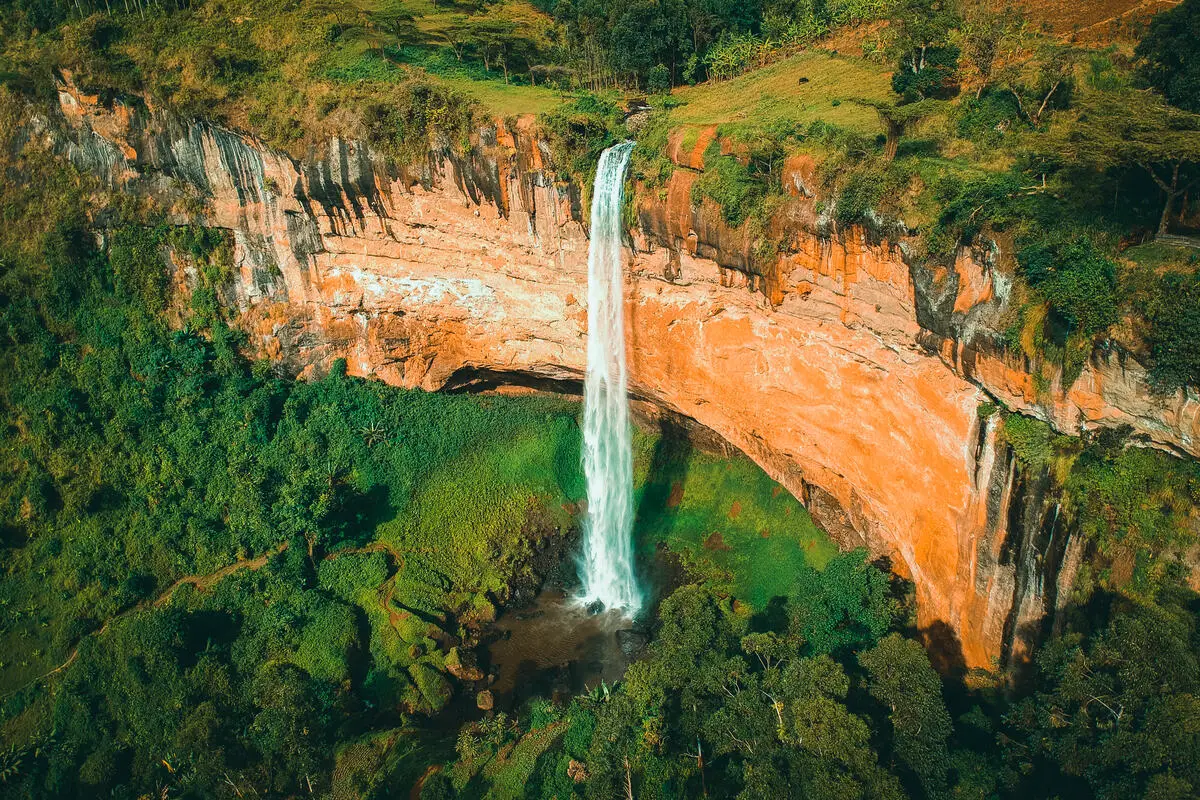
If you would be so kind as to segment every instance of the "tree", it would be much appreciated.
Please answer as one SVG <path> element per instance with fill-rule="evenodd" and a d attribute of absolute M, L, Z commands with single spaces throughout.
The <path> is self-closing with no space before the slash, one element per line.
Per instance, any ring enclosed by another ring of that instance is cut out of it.
<path fill-rule="evenodd" d="M 1146 84 L 1160 92 L 1171 104 L 1189 111 L 1200 113 L 1200 0 L 1185 0 L 1181 4 L 1154 17 L 1145 36 L 1135 49 L 1135 55 L 1140 59 L 1139 74 Z"/>
<path fill-rule="evenodd" d="M 1015 62 L 1007 66 L 998 77 L 999 81 L 1015 98 L 1020 116 L 1035 127 L 1040 125 L 1047 110 L 1057 107 L 1065 107 L 1069 104 L 1074 88 L 1075 68 L 1085 52 L 1073 46 L 1052 42 L 1042 46 L 1036 57 Z"/>
<path fill-rule="evenodd" d="M 892 80 L 893 90 L 911 100 L 918 98 L 937 98 L 948 99 L 958 92 L 957 69 L 959 50 L 952 44 L 952 34 L 960 20 L 952 5 L 944 0 L 901 0 L 896 9 L 889 30 L 891 34 L 890 50 L 897 64 Z"/>
<path fill-rule="evenodd" d="M 543 14 L 526 2 L 509 2 L 502 5 L 489 7 L 487 11 L 472 16 L 466 22 L 465 38 L 480 55 L 488 71 L 494 62 L 501 67 L 507 84 L 510 77 L 510 66 L 515 62 L 522 63 L 527 71 L 548 45 L 548 22 Z M 457 24 L 449 27 L 445 35 L 461 42 L 462 38 Z"/>
<path fill-rule="evenodd" d="M 652 93 L 657 94 L 664 94 L 669 92 L 671 87 L 671 77 L 669 72 L 663 64 L 659 64 L 649 71 L 647 79 L 647 90 Z"/>
<path fill-rule="evenodd" d="M 448 46 L 455 55 L 457 60 L 461 62 L 465 51 L 472 41 L 472 30 L 466 14 L 457 13 L 449 16 L 444 24 L 438 28 L 434 35 Z"/>
<path fill-rule="evenodd" d="M 887 575 L 866 562 L 866 551 L 862 549 L 839 555 L 831 561 L 821 573 L 807 566 L 797 574 L 794 590 L 788 602 L 789 633 L 803 642 L 808 654 L 840 654 L 845 651 L 870 646 L 882 636 L 892 622 L 893 606 L 888 597 Z"/>
<path fill-rule="evenodd" d="M 894 748 L 897 755 L 918 777 L 928 794 L 935 795 L 946 786 L 947 742 L 952 731 L 952 724 L 942 696 L 941 681 L 920 644 L 894 633 L 882 639 L 874 648 L 859 655 L 859 662 L 869 674 L 869 690 L 872 696 L 889 708 L 894 737 Z"/>
<path fill-rule="evenodd" d="M 1196 594 L 1182 587 L 1167 586 L 1153 603 L 1114 599 L 1105 625 L 1094 635 L 1069 634 L 1047 643 L 1039 656 L 1036 694 L 1016 705 L 1004 720 L 1019 744 L 1006 750 L 1013 767 L 1028 776 L 1040 796 L 1078 796 L 1078 785 L 1075 792 L 1063 791 L 1063 775 L 1085 780 L 1097 797 L 1193 797 L 1200 784 L 1200 640 L 1197 634 Z"/>
<path fill-rule="evenodd" d="M 977 100 L 990 83 L 997 59 L 1013 47 L 1020 38 L 1024 27 L 1024 20 L 1010 8 L 999 11 L 981 3 L 969 10 L 953 38 L 967 62 L 978 76 Z"/>
<path fill-rule="evenodd" d="M 1144 171 L 1163 192 L 1165 199 L 1158 226 L 1159 235 L 1167 232 L 1176 201 L 1200 181 L 1200 116 L 1168 106 L 1148 91 L 1131 91 L 1095 94 L 1083 100 L 1077 116 L 1051 130 L 1041 147 L 1046 159 L 1064 164 L 1083 164 L 1099 170 L 1138 168 Z"/>
<path fill-rule="evenodd" d="M 900 103 L 860 98 L 850 100 L 875 110 L 886 131 L 884 158 L 891 162 L 896 156 L 900 138 L 912 131 L 929 118 L 943 110 L 946 105 L 944 101 L 928 99 L 910 103 Z"/>
<path fill-rule="evenodd" d="M 371 24 L 383 29 L 393 38 L 395 44 L 402 46 L 414 44 L 422 41 L 422 34 L 416 24 L 416 17 L 402 4 L 392 0 L 381 4 L 373 10 L 368 12 L 368 18 Z"/>

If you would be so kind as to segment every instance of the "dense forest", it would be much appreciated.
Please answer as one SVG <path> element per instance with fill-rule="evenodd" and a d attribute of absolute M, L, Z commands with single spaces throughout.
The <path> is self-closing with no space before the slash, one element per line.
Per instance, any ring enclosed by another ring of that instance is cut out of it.
<path fill-rule="evenodd" d="M 990 238 L 1014 253 L 1014 303 L 998 346 L 1026 357 L 1042 392 L 1069 387 L 1096 349 L 1120 346 L 1148 364 L 1153 391 L 1168 397 L 1200 388 L 1200 251 L 1186 237 L 1200 227 L 1200 0 L 1188 0 L 1099 44 L 1051 32 L 1018 9 L 938 0 L 555 0 L 534 2 L 247 0 L 0 0 L 0 713 L 0 797 L 668 798 L 1190 798 L 1200 795 L 1200 599 L 1193 588 L 1200 466 L 1113 430 L 1076 438 L 991 403 L 980 407 L 1025 469 L 1048 478 L 1090 550 L 1063 615 L 1028 665 L 970 671 L 917 627 L 912 587 L 860 550 L 839 554 L 799 505 L 745 458 L 705 452 L 648 425 L 638 429 L 635 460 L 642 556 L 666 560 L 673 576 L 643 627 L 648 643 L 621 680 L 486 711 L 475 703 L 490 626 L 568 564 L 581 497 L 579 403 L 559 397 L 424 393 L 347 376 L 344 362 L 304 381 L 248 356 L 219 299 L 234 270 L 227 234 L 171 218 L 150 202 L 112 192 L 17 136 L 24 116 L 48 102 L 62 73 L 105 96 L 139 96 L 181 115 L 214 118 L 298 155 L 331 134 L 357 136 L 400 164 L 423 156 L 436 140 L 461 149 L 488 116 L 535 112 L 561 177 L 586 186 L 601 149 L 636 135 L 631 194 L 661 192 L 675 168 L 667 142 L 696 142 L 700 126 L 719 127 L 690 198 L 755 239 L 753 265 L 769 287 L 786 157 L 815 153 L 824 234 L 860 227 L 910 243 L 914 261 L 933 267 Z M 751 82 L 783 65 L 788 93 L 758 106 Z M 654 106 L 634 131 L 623 102 L 634 95 Z M 180 263 L 196 277 L 186 292 L 169 278 Z M 676 474 L 690 476 L 684 500 L 671 498 Z M 722 546 L 706 546 L 717 519 Z"/>

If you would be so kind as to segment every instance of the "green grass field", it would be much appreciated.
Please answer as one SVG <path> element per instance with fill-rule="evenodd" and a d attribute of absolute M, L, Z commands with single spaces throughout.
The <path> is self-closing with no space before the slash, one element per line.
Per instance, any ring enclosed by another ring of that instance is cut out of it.
<path fill-rule="evenodd" d="M 433 75 L 435 79 L 478 100 L 490 113 L 498 117 L 506 117 L 549 112 L 565 101 L 560 93 L 552 89 L 525 85 L 505 84 L 501 79 L 482 81 L 464 77 Z"/>
<path fill-rule="evenodd" d="M 797 571 L 806 563 L 821 570 L 837 551 L 836 545 L 818 528 L 802 505 L 743 454 L 727 458 L 693 450 L 684 443 L 640 436 L 635 454 L 635 473 L 637 477 L 635 536 L 642 559 L 649 562 L 660 543 L 679 555 L 689 571 L 756 608 L 763 609 L 771 598 L 788 594 Z"/>
<path fill-rule="evenodd" d="M 710 125 L 735 126 L 740 123 L 764 125 L 782 121 L 807 124 L 820 120 L 867 134 L 882 132 L 875 111 L 844 100 L 851 98 L 885 99 L 890 93 L 890 82 L 886 69 L 865 60 L 834 55 L 816 50 L 804 52 L 728 81 L 707 83 L 675 90 L 673 97 L 684 104 L 672 111 L 671 120 L 675 125 Z"/>

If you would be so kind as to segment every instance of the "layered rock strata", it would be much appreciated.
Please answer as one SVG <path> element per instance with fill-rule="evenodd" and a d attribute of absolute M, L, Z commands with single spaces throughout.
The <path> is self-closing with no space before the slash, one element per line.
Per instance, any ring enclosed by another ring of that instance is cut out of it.
<path fill-rule="evenodd" d="M 697 166 L 689 153 L 663 190 L 647 193 L 631 243 L 628 291 L 628 353 L 634 394 L 704 425 L 746 453 L 814 510 L 819 520 L 846 545 L 864 545 L 916 583 L 921 621 L 931 636 L 977 667 L 1020 653 L 1054 602 L 1059 580 L 1045 568 L 1062 560 L 1069 535 L 1045 536 L 1051 505 L 1037 476 L 1023 476 L 979 406 L 994 399 L 1072 432 L 1091 426 L 1129 424 L 1157 445 L 1196 455 L 1200 405 L 1194 397 L 1155 398 L 1145 389 L 1143 368 L 1118 352 L 1094 358 L 1068 392 L 1037 390 L 1028 368 L 990 342 L 1008 293 L 996 254 L 964 252 L 952 267 L 910 267 L 902 245 L 874 239 L 861 229 L 831 231 L 812 203 L 812 163 L 793 159 L 785 176 L 792 198 L 779 231 L 780 254 L 763 270 L 745 233 L 724 227 L 713 209 L 690 201 Z M 177 217 L 230 231 L 238 274 L 224 298 L 257 355 L 275 358 L 293 374 L 319 373 L 344 357 L 352 373 L 431 390 L 496 375 L 579 381 L 585 365 L 587 236 L 577 188 L 557 182 L 531 124 L 484 129 L 465 155 L 437 146 L 416 170 L 390 168 L 361 143 L 335 140 L 299 162 L 246 135 L 116 103 L 106 106 L 66 84 L 59 89 L 60 111 L 32 131 L 112 187 L 154 197 Z"/>

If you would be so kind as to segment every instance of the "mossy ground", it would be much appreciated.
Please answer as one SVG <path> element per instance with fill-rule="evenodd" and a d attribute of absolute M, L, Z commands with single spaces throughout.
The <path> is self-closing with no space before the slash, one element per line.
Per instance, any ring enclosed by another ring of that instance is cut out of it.
<path fill-rule="evenodd" d="M 838 549 L 816 525 L 800 503 L 742 454 L 725 457 L 692 449 L 685 440 L 646 435 L 636 440 L 635 471 L 637 475 L 635 537 L 641 560 L 647 564 L 661 544 L 677 555 L 689 572 L 760 610 L 774 597 L 786 595 L 799 568 L 806 563 L 821 570 Z"/>

